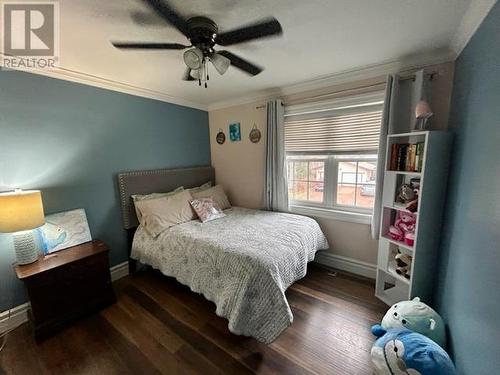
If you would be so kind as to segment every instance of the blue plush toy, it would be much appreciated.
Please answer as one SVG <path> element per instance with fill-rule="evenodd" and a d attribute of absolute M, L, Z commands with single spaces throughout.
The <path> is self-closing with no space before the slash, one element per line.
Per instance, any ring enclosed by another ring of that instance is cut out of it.
<path fill-rule="evenodd" d="M 371 352 L 372 362 L 374 366 L 375 374 L 380 375 L 456 375 L 456 371 L 452 362 L 447 353 L 438 345 L 433 341 L 423 335 L 404 328 L 394 328 L 387 331 L 380 327 L 375 331 L 379 337 L 373 346 Z"/>

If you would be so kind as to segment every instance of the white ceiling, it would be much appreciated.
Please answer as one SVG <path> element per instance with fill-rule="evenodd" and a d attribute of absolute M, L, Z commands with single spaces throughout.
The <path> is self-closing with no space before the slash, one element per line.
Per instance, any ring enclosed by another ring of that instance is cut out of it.
<path fill-rule="evenodd" d="M 449 48 L 472 0 L 245 0 L 168 0 L 185 17 L 200 15 L 208 16 L 218 23 L 222 31 L 272 15 L 280 21 L 284 30 L 284 37 L 243 44 L 226 48 L 264 67 L 264 72 L 253 78 L 233 68 L 222 77 L 213 72 L 208 90 L 201 88 L 194 82 L 187 82 L 180 80 L 185 68 L 182 58 L 182 51 L 120 51 L 111 46 L 110 40 L 187 43 L 185 37 L 172 27 L 157 19 L 148 25 L 140 26 L 132 22 L 130 15 L 131 11 L 152 13 L 141 0 L 66 0 L 60 2 L 61 24 L 61 66 L 66 69 L 156 92 L 205 107 L 214 103 L 246 95 L 252 92 L 288 85 L 343 71 L 400 59 L 410 55 L 416 55 Z"/>

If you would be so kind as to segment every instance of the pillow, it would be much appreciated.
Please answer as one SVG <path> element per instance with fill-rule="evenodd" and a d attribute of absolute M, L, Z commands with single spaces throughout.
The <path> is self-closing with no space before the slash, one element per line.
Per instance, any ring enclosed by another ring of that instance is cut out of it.
<path fill-rule="evenodd" d="M 184 190 L 185 189 L 181 186 L 170 192 L 164 193 L 153 193 L 145 195 L 132 195 L 131 197 L 134 203 L 137 218 L 140 223 L 141 219 L 141 214 L 139 210 L 137 209 L 136 202 L 138 202 L 144 200 L 156 199 L 159 198 L 173 195 Z"/>
<path fill-rule="evenodd" d="M 206 198 L 211 197 L 216 205 L 222 210 L 232 207 L 222 186 L 223 185 L 215 185 L 217 186 L 201 191 L 192 193 L 193 199 Z"/>
<path fill-rule="evenodd" d="M 188 189 L 191 193 L 191 194 L 205 190 L 206 190 L 212 187 L 212 183 L 213 182 L 209 181 L 200 186 Z"/>
<path fill-rule="evenodd" d="M 199 199 L 195 199 L 190 202 L 193 208 L 200 219 L 203 223 L 224 217 L 226 216 L 218 206 L 214 202 L 212 198 L 201 198 Z"/>
<path fill-rule="evenodd" d="M 185 190 L 172 195 L 154 199 L 141 200 L 136 203 L 136 209 L 141 213 L 141 224 L 151 236 L 156 237 L 170 227 L 195 219 L 196 217 L 190 204 L 192 197 L 189 191 Z"/>
<path fill-rule="evenodd" d="M 153 193 L 145 195 L 138 195 L 140 194 L 135 195 L 131 195 L 131 199 L 132 198 L 134 202 L 143 200 L 154 199 L 163 197 L 175 194 L 184 190 L 184 186 L 181 186 L 170 192 L 162 193 Z"/>

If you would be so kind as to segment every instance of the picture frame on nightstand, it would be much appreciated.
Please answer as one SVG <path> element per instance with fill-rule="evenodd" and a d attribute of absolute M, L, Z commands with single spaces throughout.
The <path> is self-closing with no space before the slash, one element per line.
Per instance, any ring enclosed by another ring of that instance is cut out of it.
<path fill-rule="evenodd" d="M 92 238 L 89 227 L 86 214 L 84 209 L 76 209 L 52 214 L 45 216 L 45 224 L 37 230 L 42 251 L 45 255 L 85 243 L 92 241 Z"/>

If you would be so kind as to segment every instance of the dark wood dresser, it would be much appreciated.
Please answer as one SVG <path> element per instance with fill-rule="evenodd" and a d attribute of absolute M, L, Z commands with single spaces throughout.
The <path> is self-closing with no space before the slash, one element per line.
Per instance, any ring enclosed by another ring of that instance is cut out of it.
<path fill-rule="evenodd" d="M 31 264 L 14 267 L 18 278 L 24 282 L 29 295 L 31 306 L 30 318 L 34 329 L 35 339 L 39 341 L 44 339 L 55 333 L 74 320 L 99 310 L 115 302 L 116 298 L 113 291 L 111 282 L 108 255 L 108 248 L 104 242 L 97 240 L 96 240 L 53 253 Z"/>

